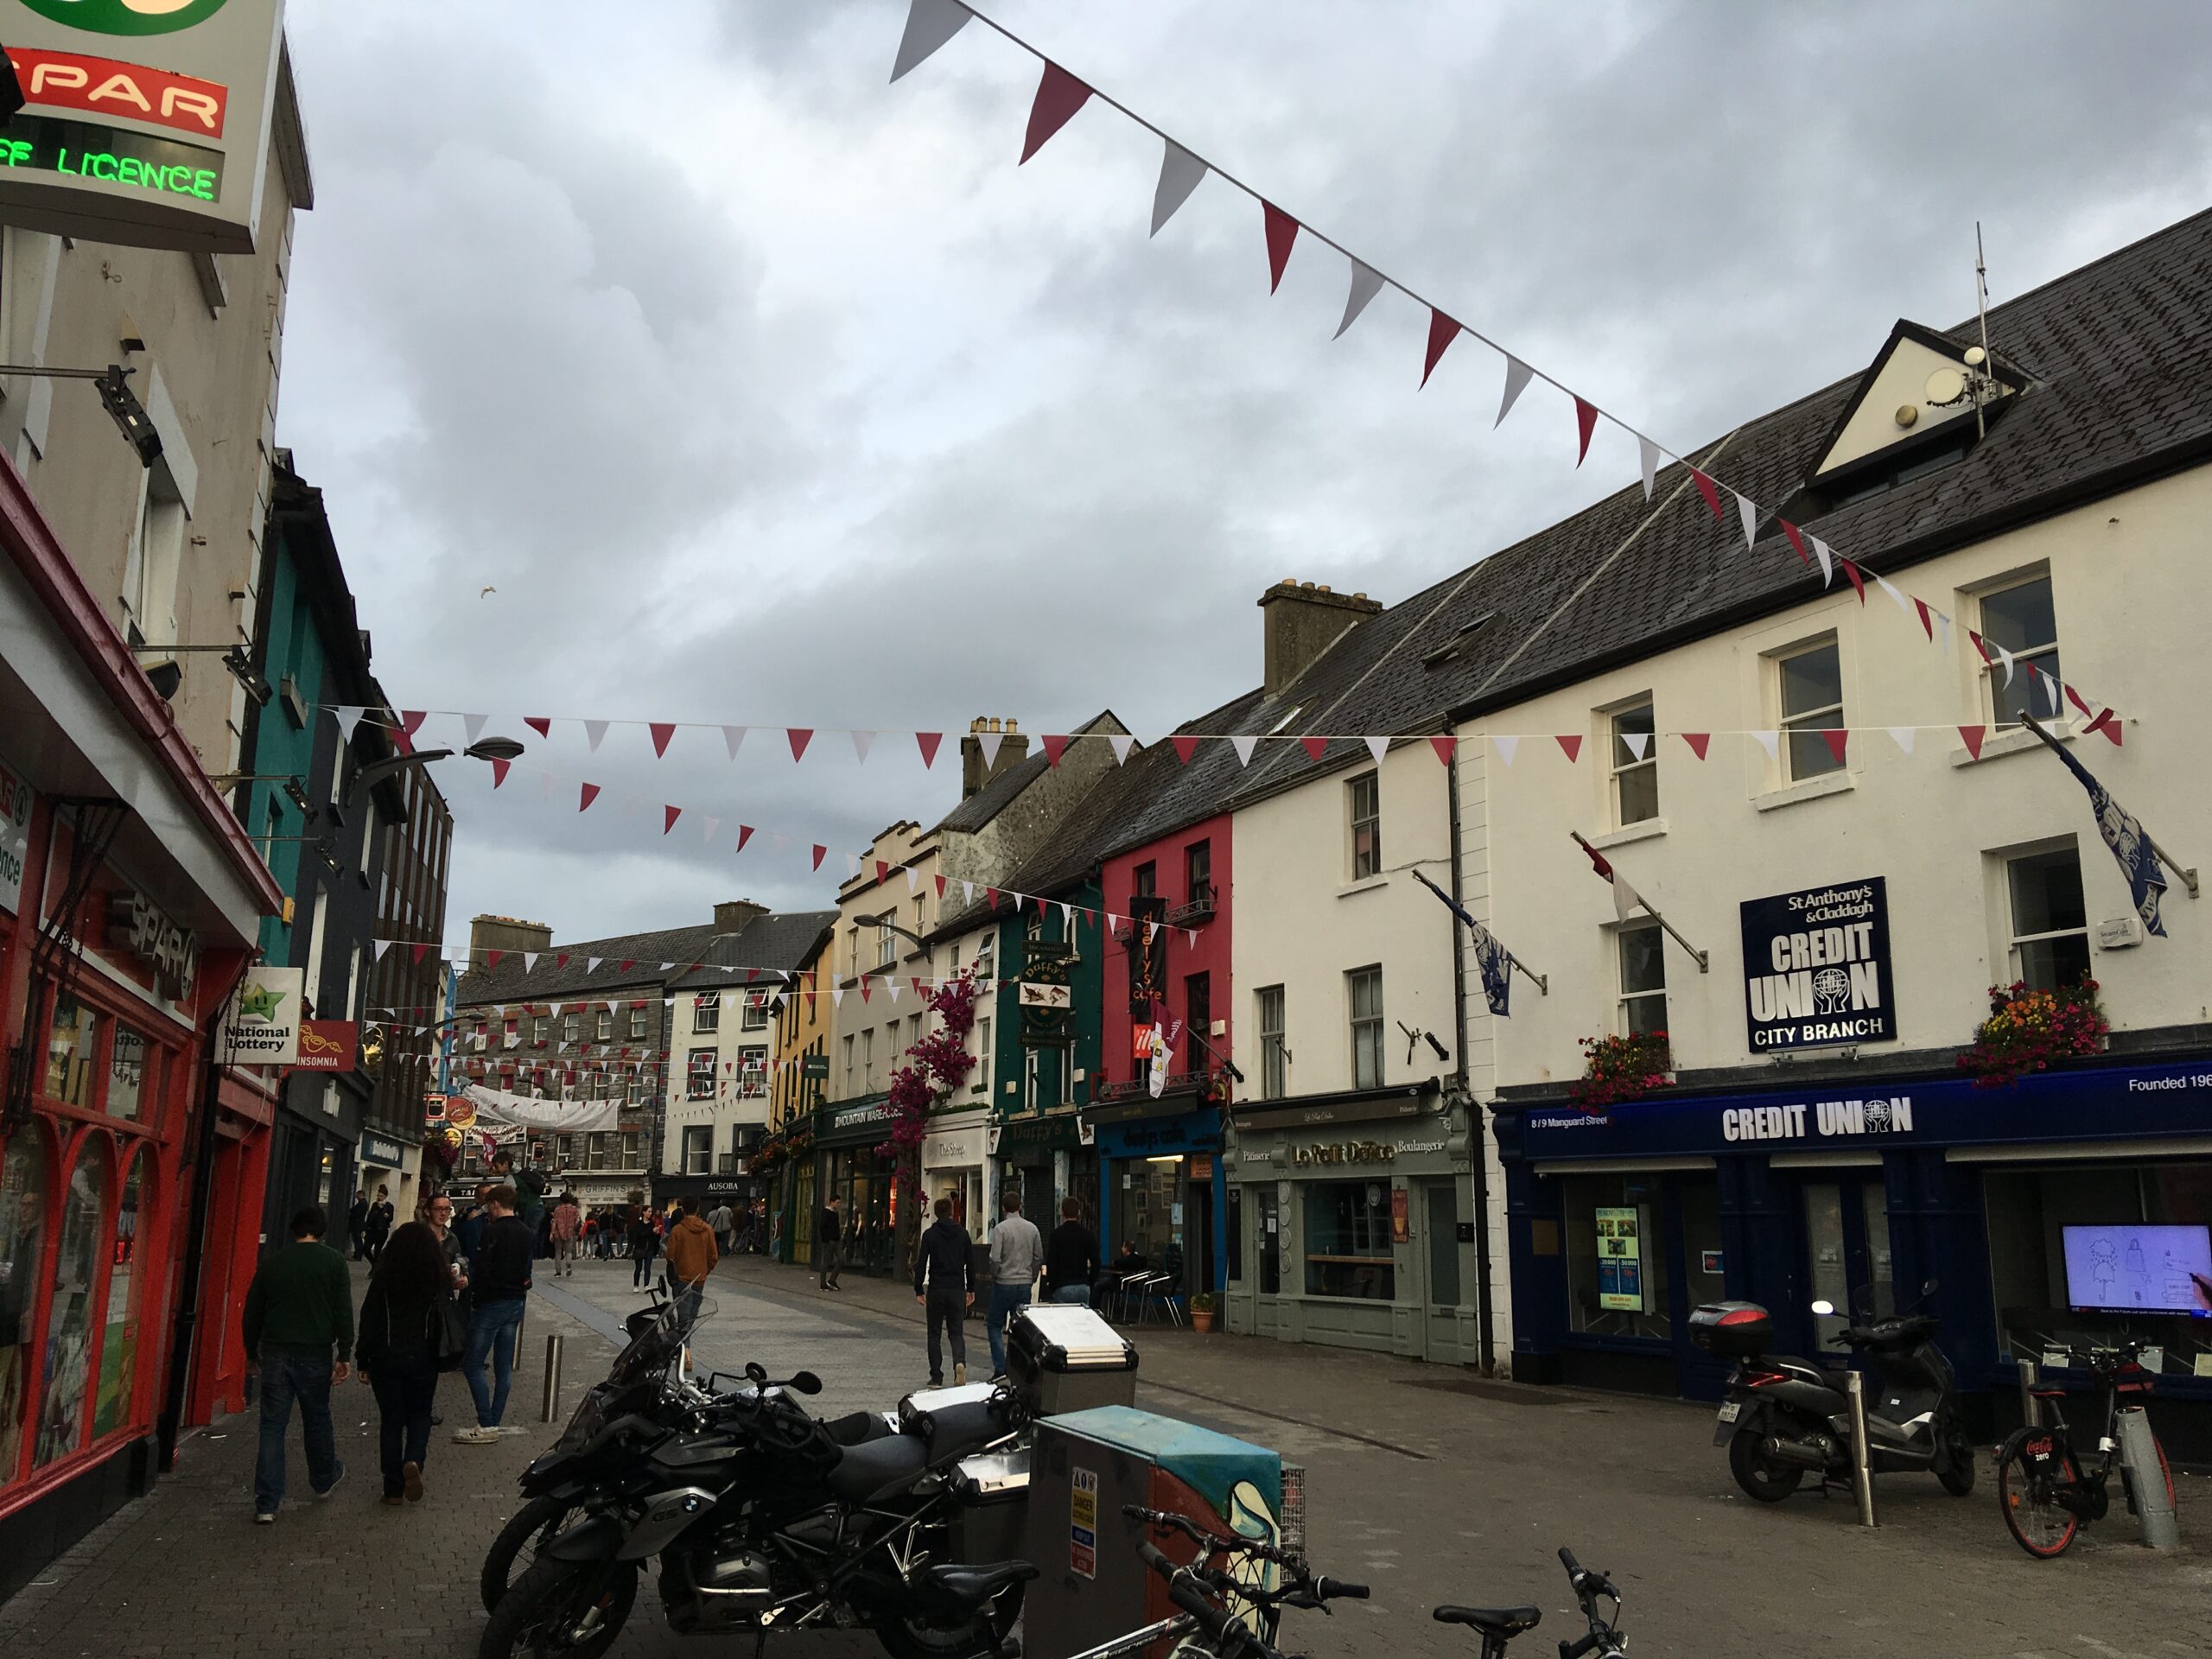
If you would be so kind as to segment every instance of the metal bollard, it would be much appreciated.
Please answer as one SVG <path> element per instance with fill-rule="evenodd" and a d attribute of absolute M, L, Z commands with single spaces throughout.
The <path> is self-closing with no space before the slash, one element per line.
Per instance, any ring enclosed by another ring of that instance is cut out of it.
<path fill-rule="evenodd" d="M 2132 1476 L 2133 1503 L 2141 1527 L 2143 1545 L 2156 1549 L 2176 1549 L 2181 1547 L 2177 1522 L 2154 1435 L 2145 1413 L 2139 1408 L 2125 1409 L 2117 1414 L 2117 1430 L 2123 1466 Z"/>
<path fill-rule="evenodd" d="M 2020 1401 L 2024 1426 L 2032 1428 L 2040 1427 L 2040 1402 L 2033 1392 L 2037 1383 L 2038 1375 L 2036 1362 L 2021 1357 L 2017 1361 Z"/>
<path fill-rule="evenodd" d="M 1860 1524 L 1870 1529 L 1877 1526 L 1863 1379 L 1862 1374 L 1853 1370 L 1847 1374 L 1847 1386 L 1852 1434 L 1852 1476 Z"/>
<path fill-rule="evenodd" d="M 555 1421 L 560 1407 L 562 1361 L 563 1340 L 561 1333 L 552 1332 L 546 1337 L 544 1372 L 541 1421 L 548 1424 Z"/>

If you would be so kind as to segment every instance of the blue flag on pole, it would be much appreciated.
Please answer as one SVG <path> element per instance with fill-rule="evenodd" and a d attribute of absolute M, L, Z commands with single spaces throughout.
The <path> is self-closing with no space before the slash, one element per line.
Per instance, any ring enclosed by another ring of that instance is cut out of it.
<path fill-rule="evenodd" d="M 1475 957 L 1490 1012 L 1500 1017 L 1510 1017 L 1512 957 L 1478 920 L 1430 880 L 1416 870 L 1411 873 L 1440 900 L 1470 930 L 1473 937 Z"/>
<path fill-rule="evenodd" d="M 2101 836 L 2114 857 L 2128 883 L 2134 905 L 2150 935 L 2166 937 L 2160 917 L 2160 903 L 2167 883 L 2152 842 L 2140 824 L 2082 764 L 2046 736 L 2044 740 L 2084 787 L 2090 798 Z"/>

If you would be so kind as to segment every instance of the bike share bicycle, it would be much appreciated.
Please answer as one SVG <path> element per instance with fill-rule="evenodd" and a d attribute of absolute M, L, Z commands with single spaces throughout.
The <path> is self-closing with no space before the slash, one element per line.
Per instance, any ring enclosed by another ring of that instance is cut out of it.
<path fill-rule="evenodd" d="M 2130 1339 L 2116 1346 L 2069 1351 L 2069 1357 L 2084 1361 L 2098 1379 L 2101 1421 L 2090 1465 L 2085 1470 L 2076 1451 L 2075 1437 L 2059 1405 L 2066 1391 L 2062 1388 L 2036 1389 L 2034 1397 L 2048 1402 L 2053 1422 L 2018 1429 L 1999 1450 L 1996 1485 L 2006 1528 L 2023 1549 L 2038 1559 L 2053 1559 L 2070 1547 L 2081 1528 L 2103 1518 L 2109 1510 L 2108 1480 L 2116 1464 L 2120 1468 L 2128 1511 L 2139 1514 L 2138 1482 L 2141 1473 L 2120 1463 L 2120 1414 L 2142 1411 L 2140 1404 L 2121 1406 L 2121 1395 L 2144 1395 L 2152 1391 L 2152 1377 L 2138 1363 L 2143 1345 Z M 2155 1452 L 2167 1510 L 2174 1509 L 2174 1486 L 2163 1447 L 2147 1435 Z"/>

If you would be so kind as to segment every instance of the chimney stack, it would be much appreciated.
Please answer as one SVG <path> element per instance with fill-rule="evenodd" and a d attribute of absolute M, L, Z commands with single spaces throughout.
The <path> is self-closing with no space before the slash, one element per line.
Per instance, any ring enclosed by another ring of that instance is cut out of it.
<path fill-rule="evenodd" d="M 714 907 L 714 930 L 716 936 L 732 935 L 742 931 L 753 919 L 768 913 L 767 907 L 751 899 L 717 902 Z"/>
<path fill-rule="evenodd" d="M 1029 736 L 1020 732 L 1016 719 L 979 716 L 971 721 L 970 733 L 962 739 L 963 800 L 974 797 L 1000 774 L 1021 762 L 1028 755 Z M 995 759 L 988 766 L 985 763 L 979 734 L 1000 734 L 1001 739 Z"/>
<path fill-rule="evenodd" d="M 469 943 L 472 963 L 479 962 L 486 950 L 499 950 L 512 954 L 547 950 L 551 945 L 553 930 L 550 925 L 492 914 L 480 914 L 471 919 Z"/>
<path fill-rule="evenodd" d="M 1291 684 L 1344 632 L 1384 607 L 1361 592 L 1348 595 L 1332 593 L 1329 586 L 1285 580 L 1266 590 L 1257 602 L 1263 613 L 1264 652 L 1263 687 L 1266 696 L 1273 696 Z"/>

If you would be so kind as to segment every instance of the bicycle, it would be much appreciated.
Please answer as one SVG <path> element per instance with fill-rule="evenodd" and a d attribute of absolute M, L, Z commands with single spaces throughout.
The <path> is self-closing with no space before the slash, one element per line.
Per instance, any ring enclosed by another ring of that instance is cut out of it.
<path fill-rule="evenodd" d="M 2102 1421 L 2091 1467 L 2085 1472 L 2059 1404 L 2066 1391 L 2058 1388 L 2034 1389 L 2035 1397 L 2050 1402 L 2053 1423 L 2018 1429 L 1999 1449 L 1996 1482 L 2003 1517 L 2013 1538 L 2031 1556 L 2050 1560 L 2065 1552 L 2082 1527 L 2102 1519 L 2108 1511 L 2107 1482 L 2120 1455 L 2119 1420 L 2121 1410 L 2140 1411 L 2140 1405 L 2120 1406 L 2120 1395 L 2151 1393 L 2153 1380 L 2137 1363 L 2142 1346 L 2130 1340 L 2119 1346 L 2069 1351 L 2069 1358 L 2085 1360 L 2098 1377 Z M 2137 1513 L 2136 1471 L 2120 1465 L 2128 1512 Z M 2152 1439 L 2170 1510 L 2174 1504 L 2174 1486 L 2164 1450 Z"/>
<path fill-rule="evenodd" d="M 1568 1547 L 1557 1550 L 1586 1623 L 1587 1633 L 1575 1641 L 1560 1643 L 1560 1659 L 1581 1659 L 1594 1653 L 1601 1659 L 1623 1659 L 1627 1643 L 1618 1630 L 1621 1605 L 1620 1593 L 1605 1573 L 1582 1567 Z M 1432 1617 L 1436 1622 L 1465 1624 L 1482 1635 L 1481 1659 L 1503 1659 L 1509 1641 L 1541 1623 L 1541 1609 L 1534 1605 L 1498 1608 L 1478 1608 L 1448 1605 L 1433 1608 Z M 1611 1602 L 1611 1616 L 1600 1615 L 1596 1604 L 1602 1597 Z"/>

